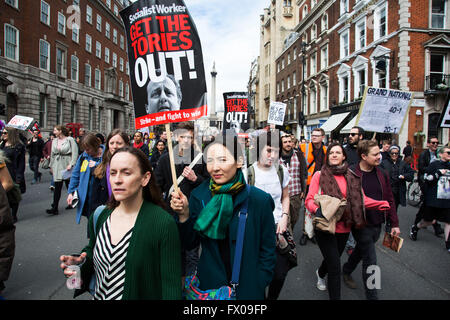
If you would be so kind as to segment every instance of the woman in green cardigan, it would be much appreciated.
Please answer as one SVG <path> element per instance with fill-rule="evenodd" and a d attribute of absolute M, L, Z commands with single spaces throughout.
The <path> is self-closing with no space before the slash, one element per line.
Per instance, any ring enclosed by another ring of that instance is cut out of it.
<path fill-rule="evenodd" d="M 115 152 L 110 161 L 110 179 L 112 190 L 112 194 L 107 206 L 99 216 L 94 228 L 93 214 L 89 219 L 88 226 L 95 237 L 91 237 L 89 245 L 85 247 L 80 255 L 60 256 L 61 267 L 68 278 L 74 272 L 67 267 L 74 264 L 81 265 L 81 288 L 75 292 L 75 296 L 88 290 L 91 277 L 94 273 L 96 281 L 94 299 L 121 299 L 125 300 L 146 299 L 181 299 L 180 279 L 181 275 L 181 263 L 179 234 L 175 221 L 163 208 L 162 196 L 154 181 L 150 161 L 140 150 L 129 147 L 125 147 Z"/>
<path fill-rule="evenodd" d="M 178 214 L 181 242 L 188 250 L 194 248 L 201 242 L 201 255 L 197 268 L 197 275 L 200 282 L 199 288 L 203 290 L 216 289 L 230 284 L 237 234 L 239 209 L 248 196 L 248 215 L 246 223 L 239 282 L 236 292 L 236 300 L 265 299 L 265 287 L 271 283 L 276 260 L 276 233 L 273 215 L 274 203 L 270 195 L 256 187 L 250 187 L 250 194 L 246 190 L 246 183 L 241 169 L 243 164 L 242 149 L 237 141 L 237 137 L 232 137 L 227 141 L 217 140 L 209 145 L 205 152 L 208 172 L 211 176 L 210 180 L 205 181 L 192 192 L 188 201 L 181 191 L 172 193 L 171 206 Z"/>

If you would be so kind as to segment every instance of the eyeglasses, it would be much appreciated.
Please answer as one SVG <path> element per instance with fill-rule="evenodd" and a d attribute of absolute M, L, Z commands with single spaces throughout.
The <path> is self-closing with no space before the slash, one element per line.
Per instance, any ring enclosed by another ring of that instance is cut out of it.
<path fill-rule="evenodd" d="M 311 135 L 311 137 L 322 137 L 322 135 Z"/>
<path fill-rule="evenodd" d="M 349 133 L 349 136 L 353 136 L 351 137 L 356 136 L 359 134 L 357 133 Z"/>
<path fill-rule="evenodd" d="M 399 153 L 397 152 L 392 152 L 389 154 L 394 155 L 399 155 Z"/>
<path fill-rule="evenodd" d="M 430 142 L 430 144 L 436 145 L 440 143 L 438 142 Z"/>
<path fill-rule="evenodd" d="M 181 139 L 191 140 L 194 138 L 191 136 L 180 136 Z"/>
<path fill-rule="evenodd" d="M 8 134 L 8 132 L 6 131 L 2 131 L 2 134 Z"/>

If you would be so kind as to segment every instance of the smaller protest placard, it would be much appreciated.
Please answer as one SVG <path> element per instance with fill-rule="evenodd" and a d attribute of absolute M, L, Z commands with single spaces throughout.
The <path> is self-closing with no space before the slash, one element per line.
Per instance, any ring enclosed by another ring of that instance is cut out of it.
<path fill-rule="evenodd" d="M 409 92 L 382 88 L 367 87 L 365 91 L 358 116 L 355 125 L 362 127 L 366 131 L 385 133 L 399 134 L 403 127 L 404 122 L 409 111 L 410 106 L 413 99 L 413 93 Z"/>
<path fill-rule="evenodd" d="M 7 126 L 9 127 L 13 127 L 20 130 L 27 130 L 33 122 L 33 118 L 24 116 L 16 115 L 8 122 Z"/>
<path fill-rule="evenodd" d="M 248 99 L 247 92 L 223 92 L 224 100 L 224 123 L 223 128 L 225 133 L 227 129 L 233 129 L 238 135 L 243 133 L 249 129 L 249 120 Z"/>
<path fill-rule="evenodd" d="M 268 117 L 268 123 L 271 124 L 279 125 L 283 125 L 286 109 L 286 104 L 281 102 L 275 102 L 271 101 L 270 103 L 270 107 Z"/>
<path fill-rule="evenodd" d="M 440 118 L 439 123 L 439 127 L 444 128 L 450 128 L 450 90 L 447 94 L 447 96 L 445 102 Z"/>

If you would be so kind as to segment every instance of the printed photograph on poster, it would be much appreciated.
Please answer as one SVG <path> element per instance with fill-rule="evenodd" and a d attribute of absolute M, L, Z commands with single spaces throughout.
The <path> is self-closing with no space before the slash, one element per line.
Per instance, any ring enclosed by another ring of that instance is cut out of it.
<path fill-rule="evenodd" d="M 267 123 L 272 124 L 279 125 L 283 125 L 286 109 L 286 104 L 281 102 L 277 102 L 271 101 L 269 111 Z"/>
<path fill-rule="evenodd" d="M 33 118 L 24 116 L 16 115 L 7 123 L 7 125 L 6 126 L 15 128 L 19 130 L 26 130 L 30 127 L 33 122 Z"/>
<path fill-rule="evenodd" d="M 201 44 L 195 25 L 183 0 L 141 0 L 135 2 L 120 12 L 121 17 L 124 23 L 127 40 L 130 80 L 135 112 L 135 125 L 137 129 L 160 124 L 189 121 L 197 119 L 207 114 L 206 90 L 206 84 Z"/>
<path fill-rule="evenodd" d="M 367 87 L 365 91 L 358 116 L 355 125 L 359 126 L 370 132 L 388 133 L 399 134 L 402 128 L 410 107 L 413 97 L 413 93 L 404 91 L 393 90 L 381 88 Z"/>
<path fill-rule="evenodd" d="M 246 132 L 249 129 L 250 125 L 249 121 L 248 98 L 247 92 L 223 92 L 224 102 L 224 114 L 223 129 L 225 133 L 228 128 L 234 130 L 237 134 Z"/>

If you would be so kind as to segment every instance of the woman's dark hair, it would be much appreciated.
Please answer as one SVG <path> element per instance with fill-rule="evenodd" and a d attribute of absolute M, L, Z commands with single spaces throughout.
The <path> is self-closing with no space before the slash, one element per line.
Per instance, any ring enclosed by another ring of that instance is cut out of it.
<path fill-rule="evenodd" d="M 166 146 L 166 144 L 164 140 L 160 139 L 155 143 L 155 148 L 160 142 L 164 144 L 165 148 Z"/>
<path fill-rule="evenodd" d="M 255 159 L 260 159 L 260 156 L 264 147 L 269 146 L 275 148 L 279 148 L 279 155 L 281 154 L 282 150 L 282 140 L 278 130 L 274 130 L 276 131 L 270 131 L 266 133 L 259 134 L 256 139 L 256 144 L 257 158 Z"/>
<path fill-rule="evenodd" d="M 92 148 L 90 149 L 97 150 L 100 146 L 100 141 L 95 134 L 94 134 L 90 132 L 86 134 L 85 134 L 82 140 L 81 141 L 81 146 L 82 150 L 86 150 L 88 148 Z"/>
<path fill-rule="evenodd" d="M 119 135 L 124 141 L 127 146 L 129 145 L 129 136 L 121 129 L 115 129 L 111 131 L 106 140 L 104 154 L 103 152 L 102 160 L 101 164 L 97 166 L 94 172 L 95 177 L 101 179 L 105 176 L 106 172 L 107 165 L 109 164 L 111 156 L 112 156 L 110 152 L 109 151 L 109 143 L 110 141 L 114 136 Z"/>
<path fill-rule="evenodd" d="M 327 147 L 327 151 L 324 165 L 328 166 L 328 167 L 330 166 L 329 161 L 329 157 L 330 155 L 329 150 L 330 152 L 332 148 L 337 146 L 340 147 L 345 158 L 344 161 L 345 163 L 347 160 L 347 154 L 345 150 L 341 144 L 337 142 L 333 142 Z"/>
<path fill-rule="evenodd" d="M 129 146 L 126 146 L 116 151 L 111 157 L 110 161 L 117 154 L 124 152 L 132 154 L 138 161 L 140 170 L 143 175 L 147 172 L 150 172 L 151 176 L 150 180 L 146 186 L 142 188 L 143 199 L 152 203 L 159 206 L 165 210 L 167 210 L 166 205 L 163 200 L 162 194 L 158 186 L 157 186 L 155 177 L 154 177 L 151 164 L 146 155 L 139 149 L 134 148 Z M 109 209 L 114 209 L 119 205 L 119 201 L 115 200 L 113 193 L 106 204 Z"/>
<path fill-rule="evenodd" d="M 219 144 L 225 147 L 231 154 L 236 162 L 242 157 L 243 159 L 243 152 L 241 144 L 240 144 L 237 136 L 233 135 L 226 135 L 222 136 L 219 136 L 215 138 L 215 140 L 210 143 L 205 147 L 204 151 L 204 155 L 205 163 L 207 163 L 207 153 L 210 147 L 216 144 Z"/>

